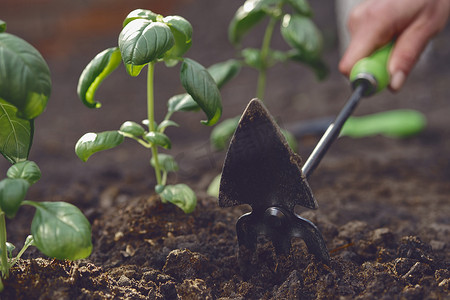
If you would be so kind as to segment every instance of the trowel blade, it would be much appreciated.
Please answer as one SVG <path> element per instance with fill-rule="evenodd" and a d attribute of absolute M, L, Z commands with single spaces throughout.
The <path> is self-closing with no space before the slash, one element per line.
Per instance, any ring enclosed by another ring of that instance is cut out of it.
<path fill-rule="evenodd" d="M 248 105 L 242 116 L 232 139 L 226 156 L 221 179 L 219 197 L 219 206 L 224 207 L 246 204 L 252 205 L 253 210 L 258 210 L 273 206 L 283 207 L 292 212 L 296 204 L 315 210 L 318 206 L 307 181 L 301 170 L 302 163 L 301 158 L 290 149 L 278 126 L 260 100 L 254 98 Z"/>

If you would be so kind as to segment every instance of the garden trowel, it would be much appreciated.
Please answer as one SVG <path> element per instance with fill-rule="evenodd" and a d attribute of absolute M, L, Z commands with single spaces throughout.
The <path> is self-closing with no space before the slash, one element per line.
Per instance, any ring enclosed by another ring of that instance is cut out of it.
<path fill-rule="evenodd" d="M 353 69 L 350 78 L 354 89 L 353 93 L 335 120 L 328 128 L 308 159 L 302 167 L 302 159 L 290 149 L 278 126 L 260 100 L 256 99 L 251 100 L 244 112 L 230 143 L 223 167 L 219 193 L 219 206 L 224 207 L 246 204 L 252 206 L 252 211 L 241 216 L 236 223 L 236 228 L 239 245 L 255 252 L 258 235 L 264 235 L 271 240 L 277 254 L 289 253 L 292 237 L 299 237 L 304 240 L 309 252 L 325 263 L 329 263 L 330 257 L 324 240 L 318 228 L 310 221 L 295 214 L 294 208 L 297 204 L 310 209 L 317 209 L 318 205 L 306 180 L 317 166 L 332 143 L 338 136 L 343 125 L 352 113 L 363 96 L 369 96 L 385 88 L 389 81 L 389 75 L 385 67 L 393 44 L 389 44 L 369 57 L 359 61 Z"/>

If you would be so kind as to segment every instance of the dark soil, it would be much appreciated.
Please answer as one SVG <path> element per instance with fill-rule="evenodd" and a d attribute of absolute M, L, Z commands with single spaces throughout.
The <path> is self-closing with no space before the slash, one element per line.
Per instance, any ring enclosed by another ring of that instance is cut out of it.
<path fill-rule="evenodd" d="M 86 132 L 118 128 L 123 121 L 145 119 L 145 107 L 136 99 L 146 99 L 143 78 L 135 80 L 126 76 L 123 69 L 111 76 L 97 96 L 105 104 L 101 111 L 89 111 L 76 98 L 75 88 L 78 77 L 87 62 L 100 50 L 115 45 L 121 20 L 114 21 L 110 31 L 100 31 L 102 38 L 78 33 L 67 39 L 67 32 L 54 30 L 45 35 L 35 24 L 41 22 L 48 28 L 53 28 L 47 19 L 30 18 L 44 13 L 37 8 L 19 16 L 20 7 L 12 4 L 2 18 L 8 22 L 8 30 L 30 41 L 43 52 L 53 72 L 54 90 L 47 112 L 37 120 L 34 146 L 30 158 L 40 165 L 44 178 L 30 190 L 28 198 L 35 201 L 51 200 L 66 201 L 77 205 L 91 221 L 94 249 L 89 259 L 73 262 L 52 260 L 44 257 L 34 248 L 28 251 L 17 266 L 13 268 L 0 299 L 323 299 L 450 299 L 450 207 L 448 199 L 450 194 L 450 90 L 448 86 L 450 49 L 447 30 L 435 40 L 430 53 L 417 67 L 401 93 L 394 95 L 386 92 L 361 102 L 357 115 L 399 108 L 417 109 L 426 115 L 429 123 L 425 131 L 409 139 L 397 140 L 379 136 L 360 139 L 341 138 L 336 142 L 309 181 L 320 207 L 316 212 L 297 207 L 297 213 L 315 223 L 321 230 L 332 258 L 330 265 L 324 265 L 308 252 L 302 240 L 293 239 L 290 255 L 276 257 L 271 243 L 261 238 L 252 261 L 258 268 L 250 277 L 243 277 L 239 266 L 235 222 L 249 207 L 218 208 L 217 199 L 205 195 L 205 190 L 211 179 L 220 172 L 224 154 L 211 150 L 208 140 L 210 129 L 200 125 L 201 114 L 177 115 L 181 127 L 167 130 L 174 142 L 173 149 L 182 170 L 169 181 L 189 183 L 197 192 L 199 203 L 194 213 L 187 215 L 174 206 L 162 204 L 152 191 L 154 180 L 152 170 L 146 164 L 149 155 L 130 142 L 117 149 L 96 155 L 85 164 L 78 161 L 73 151 L 76 140 Z M 336 114 L 350 94 L 348 82 L 335 71 L 338 60 L 333 8 L 328 1 L 312 1 L 314 5 L 317 21 L 327 40 L 325 56 L 332 72 L 326 81 L 319 84 L 308 70 L 300 66 L 278 66 L 269 75 L 266 103 L 272 114 L 283 124 Z M 161 9 L 163 14 L 181 14 L 192 22 L 195 34 L 191 57 L 206 65 L 232 57 L 233 50 L 226 40 L 226 27 L 234 11 L 243 1 L 184 0 Z M 252 71 L 244 71 L 223 93 L 225 118 L 240 114 L 253 95 L 256 80 Z M 8 239 L 17 246 L 22 244 L 28 233 L 33 211 L 23 207 L 14 220 L 8 220 Z M 160 69 L 157 99 L 166 99 L 178 91 L 177 72 Z M 68 10 L 78 11 L 79 23 L 93 25 L 83 21 L 81 11 L 93 8 L 94 2 L 86 1 L 83 8 L 48 6 L 45 13 L 61 13 L 60 21 Z M 305 160 L 317 142 L 316 136 L 299 140 L 299 153 Z M 146 5 L 132 0 L 131 7 L 121 8 L 124 15 L 136 5 L 151 9 L 152 0 Z M 7 163 L 1 162 L 0 170 L 6 172 Z M 157 110 L 164 111 L 162 100 Z M 133 105 L 124 107 L 124 99 Z"/>

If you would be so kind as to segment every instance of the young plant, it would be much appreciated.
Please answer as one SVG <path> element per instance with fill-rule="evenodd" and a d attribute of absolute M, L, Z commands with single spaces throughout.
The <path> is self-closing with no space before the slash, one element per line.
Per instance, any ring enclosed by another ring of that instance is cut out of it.
<path fill-rule="evenodd" d="M 70 204 L 62 202 L 37 202 L 25 200 L 26 194 L 31 185 L 40 179 L 41 173 L 36 163 L 27 160 L 33 140 L 34 126 L 34 119 L 44 111 L 51 92 L 51 81 L 49 68 L 40 53 L 30 44 L 16 36 L 6 33 L 6 23 L 0 20 L 0 152 L 12 165 L 7 171 L 6 178 L 0 181 L 0 266 L 2 279 L 8 277 L 10 268 L 16 264 L 26 249 L 33 244 L 43 253 L 52 258 L 74 260 L 84 258 L 90 255 L 92 249 L 90 224 L 78 208 Z M 36 208 L 31 227 L 31 233 L 26 240 L 24 245 L 15 258 L 11 255 L 15 247 L 7 241 L 7 235 L 5 217 L 14 218 L 21 205 L 29 205 Z M 3 283 L 0 278 L 0 291 L 3 291 Z"/>
<path fill-rule="evenodd" d="M 311 67 L 319 79 L 323 79 L 327 73 L 327 68 L 321 58 L 322 46 L 322 37 L 321 33 L 312 20 L 312 11 L 307 0 L 247 0 L 236 12 L 229 26 L 229 41 L 239 50 L 240 58 L 229 60 L 226 64 L 222 64 L 222 68 L 236 68 L 236 64 L 256 69 L 258 73 L 255 96 L 263 101 L 265 93 L 267 73 L 269 69 L 278 63 L 296 62 Z M 225 149 L 239 121 L 239 116 L 225 121 L 215 127 L 211 136 L 211 141 L 214 147 L 219 150 Z M 264 20 L 268 20 L 260 48 L 242 47 L 242 42 L 247 34 Z M 281 36 L 290 48 L 284 51 L 273 49 L 271 43 L 274 32 L 277 25 L 279 25 Z M 283 131 L 291 145 L 295 148 L 295 140 L 288 132 Z"/>
<path fill-rule="evenodd" d="M 196 195 L 186 184 L 167 185 L 167 173 L 177 171 L 178 166 L 172 155 L 159 153 L 159 148 L 171 149 L 171 140 L 165 133 L 166 128 L 170 126 L 178 126 L 171 118 L 174 112 L 204 110 L 208 120 L 201 122 L 206 125 L 214 125 L 220 117 L 222 112 L 221 99 L 218 87 L 230 78 L 227 73 L 212 70 L 211 74 L 201 65 L 195 61 L 184 56 L 192 43 L 192 26 L 187 20 L 179 16 L 168 16 L 164 17 L 149 10 L 138 9 L 131 12 L 125 19 L 118 40 L 118 46 L 107 49 L 97 55 L 86 67 L 80 77 L 78 85 L 78 94 L 83 103 L 90 108 L 98 108 L 102 105 L 93 98 L 101 82 L 123 62 L 129 75 L 134 77 L 139 75 L 142 70 L 147 66 L 147 119 L 139 123 L 131 121 L 124 122 L 118 130 L 95 133 L 88 133 L 81 137 L 75 147 L 76 154 L 85 162 L 94 153 L 118 146 L 127 138 L 135 140 L 142 146 L 149 149 L 151 153 L 151 164 L 154 169 L 156 180 L 155 190 L 160 196 L 163 203 L 168 202 L 175 204 L 187 213 L 192 212 L 196 205 Z M 180 75 L 181 83 L 187 93 L 174 96 L 168 100 L 167 105 L 168 111 L 164 118 L 157 123 L 154 108 L 154 72 L 156 63 L 165 63 L 167 67 L 174 67 L 181 61 Z"/>

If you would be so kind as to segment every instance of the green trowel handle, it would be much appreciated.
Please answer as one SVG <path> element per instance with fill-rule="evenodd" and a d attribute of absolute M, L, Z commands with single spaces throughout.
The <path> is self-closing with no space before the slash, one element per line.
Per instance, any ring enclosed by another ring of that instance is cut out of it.
<path fill-rule="evenodd" d="M 350 75 L 350 80 L 354 88 L 363 82 L 363 81 L 369 84 L 368 90 L 363 95 L 368 96 L 381 91 L 386 88 L 390 80 L 390 76 L 387 67 L 388 62 L 390 54 L 393 48 L 393 42 L 388 44 L 377 50 L 370 56 L 362 59 L 357 62 L 352 69 Z"/>
<path fill-rule="evenodd" d="M 355 138 L 367 137 L 380 134 L 386 136 L 396 138 L 405 138 L 419 133 L 426 127 L 426 119 L 424 115 L 417 111 L 404 109 L 406 110 L 392 110 L 364 116 L 360 117 L 352 117 L 347 120 L 342 129 L 340 135 Z"/>

